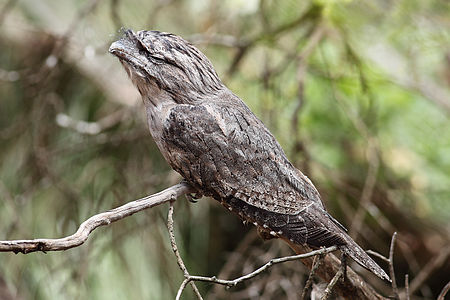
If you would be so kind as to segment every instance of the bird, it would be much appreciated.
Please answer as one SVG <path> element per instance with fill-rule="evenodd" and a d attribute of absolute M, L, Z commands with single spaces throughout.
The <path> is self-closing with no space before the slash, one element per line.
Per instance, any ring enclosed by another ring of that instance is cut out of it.
<path fill-rule="evenodd" d="M 255 115 L 243 101 L 223 84 L 209 59 L 192 44 L 175 34 L 157 31 L 134 31 L 127 28 L 119 39 L 111 44 L 109 52 L 118 58 L 142 98 L 146 113 L 149 130 L 158 148 L 169 165 L 177 172 L 201 195 L 213 198 L 247 222 L 254 224 L 258 230 L 271 237 L 289 239 L 292 243 L 315 248 L 337 246 L 342 252 L 382 279 L 390 281 L 389 275 L 346 233 L 346 228 L 328 213 L 317 190 L 309 178 L 294 166 L 288 159 L 281 146 L 265 125 Z"/>

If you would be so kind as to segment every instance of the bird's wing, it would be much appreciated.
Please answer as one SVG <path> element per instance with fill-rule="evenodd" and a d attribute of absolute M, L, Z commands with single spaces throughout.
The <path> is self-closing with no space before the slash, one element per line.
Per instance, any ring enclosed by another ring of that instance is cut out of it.
<path fill-rule="evenodd" d="M 171 109 L 164 122 L 162 139 L 165 144 L 166 155 L 171 166 L 187 180 L 207 195 L 221 200 L 233 197 L 258 208 L 273 212 L 292 215 L 297 214 L 313 202 L 323 208 L 318 192 L 309 180 L 288 161 L 281 147 L 269 131 L 242 102 L 232 104 L 222 103 L 213 105 L 206 103 L 199 105 L 179 105 Z"/>
<path fill-rule="evenodd" d="M 180 105 L 171 109 L 164 123 L 163 138 L 165 145 L 166 157 L 173 168 L 205 195 L 211 196 L 246 219 L 279 236 L 284 236 L 299 244 L 306 244 L 317 247 L 346 244 L 332 218 L 328 217 L 317 191 L 310 181 L 288 161 L 279 144 L 262 123 L 250 111 L 246 106 L 232 106 L 222 103 L 213 107 L 206 105 Z"/>

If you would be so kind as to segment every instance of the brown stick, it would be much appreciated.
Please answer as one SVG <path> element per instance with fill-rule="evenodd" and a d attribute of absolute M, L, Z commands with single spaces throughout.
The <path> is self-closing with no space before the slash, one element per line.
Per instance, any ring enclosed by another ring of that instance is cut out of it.
<path fill-rule="evenodd" d="M 444 300 L 445 296 L 450 289 L 450 280 L 444 287 L 438 297 L 437 300 Z"/>
<path fill-rule="evenodd" d="M 346 299 L 358 299 L 379 300 L 381 299 L 386 300 L 389 299 L 379 294 L 357 274 L 352 269 L 348 268 L 345 281 L 339 280 L 334 287 L 335 291 Z M 341 265 L 339 260 L 333 254 L 329 254 L 323 258 L 323 261 L 315 273 L 326 282 L 330 282 L 339 270 Z M 288 240 L 284 239 L 297 254 L 306 253 L 311 250 L 307 248 L 293 243 Z M 307 267 L 311 269 L 313 264 L 313 258 L 308 258 L 301 260 Z"/>
<path fill-rule="evenodd" d="M 227 286 L 228 287 L 233 287 L 242 282 L 257 276 L 268 269 L 272 267 L 273 265 L 295 260 L 303 259 L 308 258 L 313 259 L 317 255 L 323 255 L 337 250 L 337 246 L 332 246 L 327 248 L 322 248 L 318 250 L 311 251 L 307 253 L 302 254 L 271 259 L 271 260 L 262 266 L 252 272 L 232 280 L 227 280 L 218 278 L 214 276 L 210 277 L 201 276 L 185 275 L 186 279 L 182 283 L 177 293 L 176 300 L 179 300 L 183 291 L 188 283 L 193 281 L 197 281 L 213 283 Z"/>
<path fill-rule="evenodd" d="M 319 267 L 322 262 L 323 257 L 322 255 L 320 256 L 315 256 L 314 259 L 313 264 L 302 292 L 300 299 L 303 300 L 304 300 L 309 289 L 312 285 L 314 276 L 317 269 Z"/>
<path fill-rule="evenodd" d="M 44 239 L 22 240 L 0 241 L 0 252 L 10 252 L 27 254 L 27 253 L 39 251 L 57 251 L 66 250 L 83 244 L 88 238 L 91 232 L 98 227 L 108 225 L 111 223 L 122 219 L 145 209 L 153 207 L 175 199 L 180 196 L 194 191 L 187 183 L 182 182 L 153 195 L 147 196 L 127 203 L 117 208 L 93 216 L 81 224 L 76 233 L 66 237 L 58 239 Z"/>
<path fill-rule="evenodd" d="M 173 206 L 174 202 L 170 202 L 170 205 L 168 214 L 167 227 L 169 232 L 169 236 L 171 244 L 171 246 L 177 260 L 177 263 L 180 269 L 182 270 L 183 274 L 186 278 L 190 276 L 190 275 L 179 252 L 175 237 L 174 230 L 174 222 L 173 218 L 174 208 Z M 194 292 L 194 293 L 199 300 L 203 300 L 203 299 L 194 281 L 191 281 L 190 284 Z"/>
<path fill-rule="evenodd" d="M 0 252 L 4 252 L 27 253 L 39 251 L 57 251 L 66 250 L 83 244 L 88 238 L 91 232 L 98 227 L 108 225 L 113 222 L 120 220 L 137 212 L 174 200 L 181 195 L 194 192 L 194 190 L 187 184 L 182 182 L 158 193 L 133 201 L 114 209 L 93 216 L 81 224 L 77 232 L 72 235 L 58 239 L 45 239 L 23 240 L 0 241 Z M 334 288 L 337 293 L 349 299 L 387 299 L 376 292 L 360 277 L 353 271 L 349 268 L 345 282 L 338 281 Z M 340 262 L 334 255 L 331 254 L 324 257 L 323 262 L 316 272 L 317 275 L 327 282 L 330 282 L 339 270 Z M 298 245 L 294 244 L 288 240 L 283 240 L 298 254 L 310 253 L 311 249 Z M 207 281 L 222 284 L 219 279 L 213 278 L 191 276 L 182 284 L 186 285 L 191 281 Z M 311 269 L 313 265 L 313 257 L 309 257 L 302 261 Z M 245 280 L 248 275 L 241 277 Z"/>
<path fill-rule="evenodd" d="M 397 283 L 396 282 L 395 272 L 394 267 L 393 258 L 395 246 L 396 236 L 397 236 L 397 232 L 394 232 L 392 236 L 389 254 L 389 267 L 390 275 L 392 282 L 392 289 L 394 294 L 394 298 L 398 300 L 400 300 Z"/>
<path fill-rule="evenodd" d="M 334 287 L 338 281 L 340 277 L 344 275 L 344 268 L 340 267 L 339 270 L 332 279 L 327 286 L 324 292 L 324 294 L 321 300 L 326 300 L 330 297 Z"/>
<path fill-rule="evenodd" d="M 440 253 L 427 264 L 422 269 L 415 277 L 410 284 L 410 293 L 413 294 L 422 286 L 435 270 L 436 270 L 445 263 L 445 262 L 450 255 L 450 246 L 447 246 L 441 250 Z"/>

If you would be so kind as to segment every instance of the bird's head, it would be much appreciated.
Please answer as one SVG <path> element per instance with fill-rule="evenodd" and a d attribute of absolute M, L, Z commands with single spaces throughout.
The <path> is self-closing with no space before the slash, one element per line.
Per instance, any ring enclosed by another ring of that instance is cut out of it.
<path fill-rule="evenodd" d="M 156 31 L 139 31 L 135 33 L 131 30 L 126 30 L 122 38 L 110 45 L 109 52 L 118 57 L 131 79 L 138 89 L 143 97 L 152 97 L 148 94 L 155 93 L 155 89 L 165 92 L 177 103 L 190 103 L 203 96 L 221 89 L 223 85 L 208 58 L 195 47 L 183 39 L 175 35 Z"/>

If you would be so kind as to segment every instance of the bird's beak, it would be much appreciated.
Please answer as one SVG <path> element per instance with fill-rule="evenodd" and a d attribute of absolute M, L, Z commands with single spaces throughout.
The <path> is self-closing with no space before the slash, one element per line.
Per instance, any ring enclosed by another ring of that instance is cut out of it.
<path fill-rule="evenodd" d="M 110 53 L 116 56 L 120 59 L 125 59 L 126 61 L 126 54 L 130 52 L 131 49 L 136 48 L 136 47 L 133 42 L 137 40 L 133 31 L 129 29 L 127 29 L 126 31 L 125 29 L 123 36 L 118 40 L 112 43 L 109 49 Z"/>

